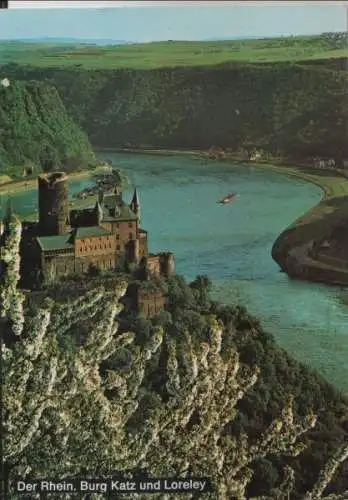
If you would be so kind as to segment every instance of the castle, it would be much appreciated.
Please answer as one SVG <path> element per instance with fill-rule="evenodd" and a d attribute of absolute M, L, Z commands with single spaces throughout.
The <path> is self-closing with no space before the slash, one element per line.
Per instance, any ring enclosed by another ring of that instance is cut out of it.
<path fill-rule="evenodd" d="M 98 270 L 125 270 L 131 267 L 144 269 L 148 276 L 155 275 L 167 277 L 175 273 L 174 257 L 172 253 L 148 254 L 148 233 L 140 227 L 140 203 L 136 189 L 131 204 L 125 203 L 121 193 L 116 187 L 112 193 L 99 192 L 99 194 L 79 202 L 80 209 L 69 209 L 68 190 L 68 176 L 63 172 L 54 172 L 38 176 L 38 200 L 39 216 L 38 221 L 32 222 L 25 221 L 22 225 L 21 254 L 21 274 L 24 287 L 32 289 L 37 283 L 58 281 L 69 275 L 83 275 Z M 152 316 L 158 310 L 150 305 L 148 309 Z"/>

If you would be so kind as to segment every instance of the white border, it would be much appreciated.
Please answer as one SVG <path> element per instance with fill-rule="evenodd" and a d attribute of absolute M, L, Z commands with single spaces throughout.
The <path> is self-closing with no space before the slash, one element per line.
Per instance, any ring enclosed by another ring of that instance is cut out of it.
<path fill-rule="evenodd" d="M 183 7 L 192 6 L 190 7 L 207 6 L 214 7 L 239 5 L 255 7 L 270 6 L 296 6 L 300 5 L 335 6 L 346 6 L 348 9 L 348 2 L 335 0 L 319 1 L 289 1 L 285 0 L 281 1 L 247 1 L 229 1 L 213 0 L 191 1 L 187 0 L 175 1 L 165 1 L 161 0 L 150 1 L 146 0 L 140 1 L 105 1 L 101 0 L 97 1 L 85 0 L 76 1 L 72 0 L 68 1 L 64 0 L 9 0 L 8 9 L 44 9 L 67 8 L 72 8 L 79 9 L 84 8 L 97 9 L 101 8 L 134 7 Z"/>

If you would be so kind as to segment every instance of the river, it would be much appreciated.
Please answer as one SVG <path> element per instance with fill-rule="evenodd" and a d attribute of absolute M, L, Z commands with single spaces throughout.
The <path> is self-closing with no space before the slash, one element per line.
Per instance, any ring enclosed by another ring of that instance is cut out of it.
<path fill-rule="evenodd" d="M 273 333 L 279 346 L 287 350 L 294 358 L 311 366 L 343 392 L 348 393 L 348 308 L 342 304 L 339 287 L 290 280 L 271 258 L 272 245 L 281 231 L 320 200 L 322 195 L 320 188 L 306 182 L 272 172 L 260 171 L 253 167 L 240 167 L 221 162 L 183 156 L 161 156 L 102 153 L 102 158 L 110 160 L 125 172 L 133 185 L 138 188 L 142 213 L 142 227 L 149 231 L 149 247 L 152 252 L 170 250 L 175 252 L 177 271 L 190 281 L 198 274 L 208 274 L 213 282 L 213 296 L 225 303 L 238 302 L 246 306 L 250 312 L 258 316 L 266 329 Z M 23 214 L 32 212 L 36 202 L 36 192 L 29 192 L 13 196 L 13 204 L 16 210 Z M 240 194 L 232 204 L 220 205 L 215 202 L 229 192 L 236 192 Z M 71 188 L 75 191 L 86 185 L 86 181 L 79 180 L 71 182 Z M 127 202 L 131 199 L 131 190 L 127 190 L 124 197 Z"/>

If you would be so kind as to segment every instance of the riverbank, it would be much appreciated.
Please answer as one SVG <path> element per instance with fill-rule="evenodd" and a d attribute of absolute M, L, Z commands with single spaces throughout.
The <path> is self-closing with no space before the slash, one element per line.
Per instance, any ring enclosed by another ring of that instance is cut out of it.
<path fill-rule="evenodd" d="M 301 178 L 317 185 L 323 190 L 323 200 L 295 221 L 279 235 L 272 248 L 272 256 L 281 268 L 285 272 L 292 278 L 343 286 L 348 286 L 348 260 L 343 260 L 332 250 L 331 255 L 331 260 L 336 265 L 328 264 L 327 259 L 321 261 L 320 256 L 315 257 L 312 248 L 325 241 L 326 245 L 333 246 L 337 245 L 337 241 L 333 239 L 333 229 L 341 225 L 343 221 L 348 221 L 348 179 L 339 174 L 300 176 Z"/>
<path fill-rule="evenodd" d="M 37 188 L 37 175 L 36 177 L 24 180 L 14 181 L 7 182 L 3 184 L 0 184 L 0 195 L 8 195 L 17 194 L 24 191 L 35 189 Z M 74 180 L 82 179 L 87 178 L 92 174 L 92 170 L 85 170 L 78 172 L 73 172 L 69 173 L 69 179 Z"/>
<path fill-rule="evenodd" d="M 224 157 L 218 158 L 217 161 L 223 161 L 244 166 L 253 167 L 261 170 L 272 171 L 301 179 L 316 185 L 323 190 L 323 198 L 327 199 L 334 196 L 341 196 L 348 195 L 348 180 L 341 171 L 335 171 L 321 170 L 310 167 L 280 164 L 273 164 L 265 162 L 248 161 L 241 155 L 227 153 Z M 203 150 L 167 149 L 135 148 L 96 148 L 96 152 L 106 153 L 141 154 L 168 156 L 190 156 L 209 159 L 209 150 Z M 213 158 L 209 161 L 215 161 Z"/>

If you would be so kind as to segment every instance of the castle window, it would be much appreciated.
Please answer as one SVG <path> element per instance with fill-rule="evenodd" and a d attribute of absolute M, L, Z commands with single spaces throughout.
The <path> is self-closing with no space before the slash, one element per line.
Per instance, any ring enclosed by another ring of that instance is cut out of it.
<path fill-rule="evenodd" d="M 132 222 L 129 222 L 128 225 L 129 228 L 132 228 L 133 226 Z"/>
<path fill-rule="evenodd" d="M 133 234 L 131 233 L 129 233 L 129 240 L 132 240 L 133 236 Z"/>
<path fill-rule="evenodd" d="M 117 245 L 117 250 L 120 250 L 120 245 Z"/>
<path fill-rule="evenodd" d="M 112 246 L 110 242 L 109 244 L 109 248 L 113 247 Z"/>
<path fill-rule="evenodd" d="M 118 233 L 116 236 L 117 241 L 118 239 L 119 241 L 120 236 Z"/>

